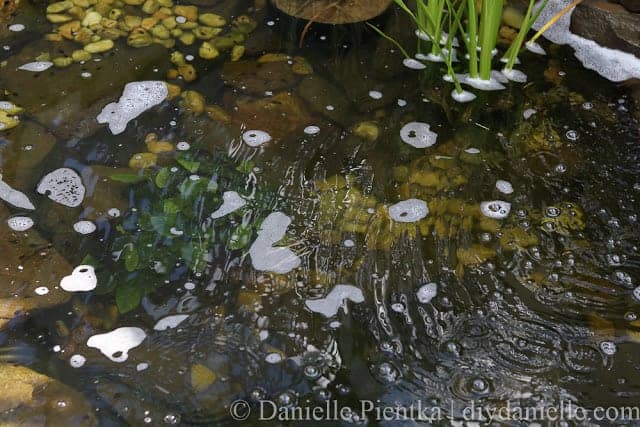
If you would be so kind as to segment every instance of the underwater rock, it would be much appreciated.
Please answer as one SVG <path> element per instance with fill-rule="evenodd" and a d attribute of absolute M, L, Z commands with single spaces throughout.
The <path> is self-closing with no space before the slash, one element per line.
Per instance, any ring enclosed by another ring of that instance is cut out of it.
<path fill-rule="evenodd" d="M 2 159 L 2 176 L 11 182 L 20 183 L 25 183 L 30 182 L 35 169 L 47 156 L 55 146 L 56 142 L 54 135 L 41 125 L 31 120 L 21 122 L 20 126 L 10 130 L 3 132 L 2 137 L 7 143 L 0 145 L 0 155 Z"/>
<path fill-rule="evenodd" d="M 58 381 L 22 366 L 17 366 L 7 363 L 0 363 L 0 394 L 2 398 L 0 402 L 0 425 L 7 426 L 98 426 L 98 422 L 94 416 L 92 406 L 81 393 Z"/>
<path fill-rule="evenodd" d="M 108 54 L 108 66 L 105 65 L 106 57 L 102 62 L 88 61 L 83 65 L 82 71 L 90 74 L 89 78 L 80 78 L 80 69 L 68 68 L 61 69 L 53 68 L 41 73 L 15 72 L 16 67 L 32 60 L 43 52 L 52 49 L 49 41 L 37 41 L 26 46 L 17 54 L 8 58 L 6 67 L 0 68 L 0 77 L 7 92 L 7 100 L 21 106 L 39 123 L 61 138 L 82 137 L 92 133 L 101 126 L 94 119 L 106 104 L 119 96 L 121 88 L 128 82 L 139 80 L 149 75 L 153 68 L 162 68 L 166 55 L 166 48 L 156 45 L 141 49 L 119 46 Z M 56 44 L 56 48 L 69 54 L 77 49 L 77 44 L 67 41 Z"/>
<path fill-rule="evenodd" d="M 128 184 L 114 181 L 110 177 L 117 174 L 133 174 L 137 173 L 133 169 L 125 168 L 115 168 L 98 165 L 94 165 L 83 170 L 83 179 L 86 184 L 86 195 L 82 205 L 84 209 L 82 214 L 86 219 L 93 220 L 110 216 L 108 212 L 112 209 L 116 209 L 120 212 L 126 212 L 129 208 L 129 201 L 126 193 L 128 189 Z"/>
<path fill-rule="evenodd" d="M 236 102 L 236 108 L 232 116 L 232 122 L 248 129 L 261 129 L 268 132 L 274 138 L 282 138 L 288 135 L 297 129 L 302 128 L 312 120 L 310 116 L 307 112 L 304 104 L 297 96 L 288 92 L 280 92 L 273 96 L 260 99 L 256 99 L 245 97 L 240 97 Z"/>
<path fill-rule="evenodd" d="M 344 90 L 332 84 L 332 83 L 318 75 L 314 75 L 305 77 L 298 87 L 298 93 L 302 99 L 306 102 L 309 109 L 324 116 L 333 121 L 347 128 L 351 124 L 349 118 L 352 113 L 353 107 L 351 103 L 344 93 Z"/>
<path fill-rule="evenodd" d="M 287 61 L 267 62 L 260 63 L 252 60 L 242 60 L 240 61 L 227 62 L 223 65 L 222 74 L 222 78 L 226 84 L 235 88 L 242 92 L 250 94 L 263 96 L 267 92 L 276 92 L 293 86 L 299 81 L 299 77 L 293 71 L 291 66 Z"/>
<path fill-rule="evenodd" d="M 68 301 L 70 294 L 55 286 L 72 268 L 64 258 L 36 231 L 32 229 L 24 233 L 13 232 L 7 225 L 5 221 L 11 216 L 4 206 L 0 205 L 0 224 L 6 225 L 0 226 L 0 251 L 3 255 L 0 259 L 0 279 L 4 285 L 0 289 L 0 329 L 4 328 L 15 316 L 28 315 L 30 311 L 51 307 Z"/>

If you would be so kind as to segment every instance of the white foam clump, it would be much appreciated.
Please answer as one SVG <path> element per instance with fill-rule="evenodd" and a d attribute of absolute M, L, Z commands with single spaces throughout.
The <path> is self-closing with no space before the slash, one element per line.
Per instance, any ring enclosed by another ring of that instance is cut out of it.
<path fill-rule="evenodd" d="M 211 218 L 215 219 L 223 217 L 241 208 L 246 205 L 246 201 L 235 191 L 226 191 L 223 195 L 223 203 L 216 211 L 211 214 Z"/>
<path fill-rule="evenodd" d="M 416 148 L 426 148 L 435 144 L 437 139 L 437 134 L 430 131 L 430 125 L 422 122 L 409 122 L 402 127 L 400 131 L 400 136 L 402 141 Z"/>
<path fill-rule="evenodd" d="M 70 357 L 69 362 L 70 366 L 74 368 L 79 368 L 83 366 L 86 362 L 86 358 L 82 355 L 78 354 L 75 354 Z"/>
<path fill-rule="evenodd" d="M 162 331 L 175 328 L 190 316 L 186 314 L 181 314 L 179 315 L 173 315 L 165 317 L 159 320 L 154 326 L 154 330 L 158 331 Z"/>
<path fill-rule="evenodd" d="M 250 248 L 249 253 L 251 257 L 253 267 L 259 271 L 267 271 L 279 274 L 285 274 L 298 267 L 301 262 L 300 258 L 292 251 L 286 247 L 274 247 L 273 245 L 283 238 L 287 229 L 292 220 L 282 212 L 273 212 L 263 221 L 257 238 Z"/>
<path fill-rule="evenodd" d="M 519 83 L 526 83 L 527 81 L 527 75 L 523 72 L 519 70 L 513 69 L 508 70 L 504 68 L 501 72 L 508 80 Z"/>
<path fill-rule="evenodd" d="M 33 291 L 38 295 L 43 296 L 49 293 L 49 289 L 45 286 L 40 286 L 42 287 L 38 287 Z"/>
<path fill-rule="evenodd" d="M 640 58 L 628 53 L 604 47 L 591 40 L 585 39 L 570 32 L 571 11 L 558 20 L 555 24 L 545 31 L 544 37 L 557 44 L 569 44 L 575 51 L 575 55 L 581 62 L 585 68 L 593 70 L 609 80 L 617 82 L 633 78 L 640 78 Z M 550 0 L 532 27 L 537 30 L 568 4 L 569 0 Z"/>
<path fill-rule="evenodd" d="M 509 214 L 511 209 L 511 204 L 508 202 L 497 200 L 492 201 L 485 201 L 480 204 L 480 209 L 482 214 L 490 218 L 497 219 L 502 219 L 506 218 Z"/>
<path fill-rule="evenodd" d="M 461 74 L 457 75 L 459 81 L 472 87 L 479 90 L 488 91 L 493 91 L 502 90 L 506 88 L 502 83 L 509 81 L 500 72 L 492 71 L 491 78 L 487 80 L 479 78 L 473 78 L 468 75 L 470 74 Z"/>
<path fill-rule="evenodd" d="M 424 218 L 428 215 L 429 211 L 427 203 L 422 200 L 416 199 L 409 199 L 397 203 L 389 207 L 388 210 L 389 215 L 393 221 L 407 223 L 416 222 Z"/>
<path fill-rule="evenodd" d="M 526 121 L 527 120 L 535 114 L 538 112 L 534 109 L 526 109 L 523 113 L 523 117 Z"/>
<path fill-rule="evenodd" d="M 426 65 L 419 61 L 415 59 L 411 58 L 405 58 L 403 61 L 403 65 L 408 68 L 415 70 L 422 70 L 426 68 Z"/>
<path fill-rule="evenodd" d="M 479 154 L 481 152 L 478 148 L 472 147 L 465 149 L 464 152 L 470 154 Z"/>
<path fill-rule="evenodd" d="M 326 297 L 318 299 L 308 299 L 304 302 L 306 307 L 313 312 L 321 314 L 328 318 L 335 316 L 342 305 L 348 300 L 356 303 L 360 303 L 364 302 L 364 296 L 362 290 L 352 285 L 338 284 L 329 292 Z"/>
<path fill-rule="evenodd" d="M 73 269 L 72 274 L 63 278 L 60 283 L 60 287 L 64 290 L 70 292 L 78 292 L 89 291 L 95 289 L 97 285 L 97 279 L 94 268 L 89 265 L 80 265 Z"/>
<path fill-rule="evenodd" d="M 513 187 L 511 183 L 505 180 L 497 180 L 495 185 L 497 190 L 505 194 L 512 194 L 514 191 Z"/>
<path fill-rule="evenodd" d="M 25 29 L 25 25 L 21 24 L 13 24 L 9 26 L 8 29 L 13 32 L 20 32 L 24 30 Z"/>
<path fill-rule="evenodd" d="M 53 66 L 53 63 L 48 61 L 34 61 L 36 62 L 31 62 L 18 67 L 19 70 L 34 72 L 41 72 L 46 70 L 52 66 Z"/>
<path fill-rule="evenodd" d="M 13 230 L 19 232 L 26 231 L 33 227 L 34 222 L 31 218 L 23 216 L 17 216 L 16 217 L 12 217 L 7 220 L 8 226 Z"/>
<path fill-rule="evenodd" d="M 433 298 L 437 295 L 437 284 L 432 282 L 424 285 L 419 288 L 416 294 L 416 296 L 419 302 L 425 304 L 430 303 Z"/>
<path fill-rule="evenodd" d="M 89 338 L 87 342 L 88 347 L 96 348 L 113 362 L 122 363 L 128 359 L 128 352 L 142 343 L 146 337 L 146 333 L 141 329 L 137 327 L 121 327 L 107 333 L 94 335 Z"/>
<path fill-rule="evenodd" d="M 373 91 L 369 91 L 369 97 L 371 97 L 373 99 L 378 100 L 382 98 L 383 96 L 382 92 L 375 90 L 371 90 Z"/>
<path fill-rule="evenodd" d="M 84 221 L 79 221 L 74 224 L 73 227 L 74 231 L 75 231 L 80 234 L 84 235 L 93 233 L 96 229 L 96 225 L 92 222 L 91 221 L 83 220 Z"/>
<path fill-rule="evenodd" d="M 453 99 L 457 102 L 463 103 L 467 103 L 472 101 L 476 99 L 476 95 L 474 93 L 467 91 L 463 90 L 462 92 L 458 92 L 458 91 L 454 89 L 451 94 L 452 99 Z"/>
<path fill-rule="evenodd" d="M 539 44 L 535 42 L 526 42 L 525 45 L 526 49 L 531 52 L 537 54 L 542 55 L 546 55 L 546 52 L 543 47 Z"/>
<path fill-rule="evenodd" d="M 115 135 L 122 133 L 126 128 L 129 122 L 134 119 L 147 110 L 154 106 L 159 104 L 167 98 L 168 94 L 168 89 L 166 83 L 162 81 L 141 81 L 127 83 L 124 88 L 123 93 L 117 103 L 111 103 L 105 106 L 97 117 L 97 121 L 102 124 L 108 123 L 110 131 Z"/>
<path fill-rule="evenodd" d="M 0 175 L 0 198 L 6 202 L 18 208 L 30 210 L 34 210 L 36 208 L 25 194 L 19 191 L 14 189 L 2 180 L 2 175 Z"/>
<path fill-rule="evenodd" d="M 272 139 L 270 135 L 266 132 L 261 130 L 249 130 L 243 133 L 242 138 L 245 143 L 251 147 L 257 147 L 265 143 L 270 141 Z"/>
<path fill-rule="evenodd" d="M 313 125 L 311 125 L 304 128 L 303 132 L 308 135 L 314 135 L 320 132 L 320 127 Z"/>
<path fill-rule="evenodd" d="M 67 168 L 60 168 L 51 172 L 43 177 L 37 187 L 37 192 L 44 195 L 45 193 L 51 200 L 68 207 L 77 207 L 82 203 L 85 193 L 85 188 L 79 175 L 73 169 Z"/>

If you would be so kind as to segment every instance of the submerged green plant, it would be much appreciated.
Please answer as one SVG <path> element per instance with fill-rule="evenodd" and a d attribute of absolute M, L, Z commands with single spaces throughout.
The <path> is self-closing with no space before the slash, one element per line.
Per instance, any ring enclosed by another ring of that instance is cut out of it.
<path fill-rule="evenodd" d="M 247 251 L 257 232 L 257 227 L 278 202 L 276 192 L 262 187 L 253 189 L 244 206 L 225 216 L 213 219 L 210 214 L 220 207 L 223 201 L 223 193 L 231 190 L 245 195 L 248 174 L 252 173 L 253 163 L 246 161 L 238 165 L 222 154 L 213 157 L 190 155 L 179 155 L 174 166 L 160 168 L 138 181 L 117 175 L 116 180 L 132 183 L 131 196 L 136 202 L 135 208 L 125 214 L 116 229 L 117 233 L 111 244 L 116 265 L 115 272 L 99 282 L 106 284 L 100 289 L 101 293 L 114 292 L 116 303 L 120 312 L 125 313 L 137 307 L 143 296 L 152 292 L 160 285 L 177 280 L 184 276 L 202 274 L 210 263 L 212 253 L 217 246 L 232 250 Z"/>

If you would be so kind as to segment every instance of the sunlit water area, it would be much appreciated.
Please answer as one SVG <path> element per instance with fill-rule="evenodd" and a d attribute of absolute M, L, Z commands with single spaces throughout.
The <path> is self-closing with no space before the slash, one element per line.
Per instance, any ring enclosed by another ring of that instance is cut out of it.
<path fill-rule="evenodd" d="M 439 1 L 155 0 L 0 1 L 0 426 L 141 426 L 324 425 L 347 426 L 631 426 L 640 424 L 640 129 L 640 57 L 581 38 L 569 22 L 588 15 L 589 1 L 559 17 L 568 1 L 550 1 L 538 17 L 528 1 L 507 1 L 496 14 L 493 57 L 489 45 L 492 10 L 481 2 Z M 532 43 L 526 43 L 553 17 L 561 18 Z M 640 23 L 639 13 L 616 4 L 629 20 Z M 441 27 L 430 18 L 434 5 L 441 5 Z M 521 45 L 509 64 L 509 51 L 522 32 Z M 478 15 L 478 45 L 470 35 Z"/>

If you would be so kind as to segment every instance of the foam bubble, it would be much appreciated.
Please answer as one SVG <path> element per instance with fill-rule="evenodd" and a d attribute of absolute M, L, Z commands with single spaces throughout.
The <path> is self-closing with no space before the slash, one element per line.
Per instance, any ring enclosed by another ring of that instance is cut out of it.
<path fill-rule="evenodd" d="M 470 102 L 476 99 L 476 95 L 471 92 L 463 90 L 462 92 L 458 92 L 454 89 L 451 94 L 452 99 L 456 101 L 461 103 L 465 103 Z"/>
<path fill-rule="evenodd" d="M 437 139 L 437 134 L 430 131 L 430 125 L 422 122 L 410 122 L 405 124 L 400 131 L 400 136 L 402 141 L 416 148 L 426 148 L 435 144 Z"/>
<path fill-rule="evenodd" d="M 542 46 L 535 42 L 526 42 L 525 45 L 526 49 L 531 52 L 537 54 L 542 55 L 546 55 L 546 52 Z"/>
<path fill-rule="evenodd" d="M 419 61 L 415 59 L 411 58 L 405 58 L 403 61 L 403 65 L 408 68 L 415 70 L 424 70 L 426 67 L 426 65 Z"/>
<path fill-rule="evenodd" d="M 74 224 L 73 227 L 74 231 L 75 231 L 80 234 L 84 235 L 93 233 L 96 229 L 96 225 L 92 222 L 91 221 L 83 220 L 84 221 L 79 221 Z"/>
<path fill-rule="evenodd" d="M 471 147 L 466 149 L 465 148 L 464 152 L 470 154 L 479 154 L 480 152 L 479 148 Z"/>
<path fill-rule="evenodd" d="M 70 292 L 76 292 L 89 291 L 95 289 L 97 282 L 97 276 L 96 278 L 94 267 L 89 265 L 79 265 L 73 270 L 72 274 L 63 278 L 60 283 L 60 287 L 64 290 Z"/>
<path fill-rule="evenodd" d="M 190 149 L 190 145 L 189 143 L 185 141 L 180 141 L 176 146 L 177 150 L 182 151 L 186 151 Z"/>
<path fill-rule="evenodd" d="M 107 211 L 107 215 L 110 217 L 115 218 L 120 217 L 121 213 L 119 209 L 117 208 L 111 208 Z"/>
<path fill-rule="evenodd" d="M 600 343 L 600 348 L 603 353 L 610 356 L 616 354 L 617 350 L 616 344 L 610 341 L 604 341 Z"/>
<path fill-rule="evenodd" d="M 416 293 L 416 297 L 420 303 L 425 304 L 430 303 L 433 298 L 437 295 L 437 284 L 432 282 L 424 285 L 420 287 Z"/>
<path fill-rule="evenodd" d="M 67 168 L 59 168 L 44 176 L 38 185 L 37 192 L 44 195 L 48 195 L 49 199 L 68 207 L 77 207 L 82 203 L 85 193 L 85 188 L 79 175 L 73 169 Z"/>
<path fill-rule="evenodd" d="M 320 127 L 313 125 L 312 125 L 304 128 L 304 133 L 308 135 L 314 135 L 320 132 Z"/>
<path fill-rule="evenodd" d="M 493 201 L 486 201 L 481 203 L 480 207 L 482 214 L 490 218 L 497 219 L 504 219 L 510 214 L 511 204 L 507 202 L 498 200 Z"/>
<path fill-rule="evenodd" d="M 97 118 L 98 123 L 108 123 L 110 131 L 115 135 L 124 132 L 129 122 L 150 108 L 159 104 L 167 98 L 168 94 L 168 89 L 166 83 L 162 81 L 141 81 L 126 83 L 122 95 L 117 103 L 111 103 L 105 106 Z"/>
<path fill-rule="evenodd" d="M 370 91 L 369 92 L 369 97 L 371 97 L 373 99 L 378 100 L 382 98 L 383 96 L 382 92 L 374 90 Z"/>
<path fill-rule="evenodd" d="M 13 24 L 9 26 L 8 29 L 13 32 L 20 32 L 24 30 L 25 29 L 25 25 L 21 24 Z"/>
<path fill-rule="evenodd" d="M 122 363 L 128 359 L 128 352 L 142 343 L 146 337 L 145 333 L 142 329 L 135 327 L 121 327 L 107 333 L 94 335 L 89 338 L 87 342 L 88 347 L 96 348 L 107 357 L 114 362 Z"/>
<path fill-rule="evenodd" d="M 73 354 L 69 360 L 69 362 L 70 366 L 74 368 L 79 368 L 83 366 L 86 362 L 86 358 L 82 355 L 78 354 Z"/>
<path fill-rule="evenodd" d="M 468 85 L 479 90 L 488 91 L 493 91 L 502 90 L 506 87 L 500 82 L 496 76 L 492 72 L 492 77 L 487 80 L 479 78 L 473 78 L 466 74 L 461 74 L 457 75 L 460 82 Z M 501 73 L 497 73 L 501 75 Z"/>
<path fill-rule="evenodd" d="M 527 120 L 535 114 L 538 112 L 534 109 L 526 109 L 523 113 L 523 117 L 526 121 Z"/>
<path fill-rule="evenodd" d="M 343 244 L 345 247 L 350 248 L 355 246 L 355 242 L 352 240 L 348 239 L 344 241 Z"/>
<path fill-rule="evenodd" d="M 37 62 L 32 62 L 22 65 L 17 68 L 20 70 L 34 72 L 41 72 L 46 70 L 52 66 L 53 66 L 53 63 L 48 61 L 35 61 Z"/>
<path fill-rule="evenodd" d="M 149 364 L 145 362 L 142 362 L 136 365 L 136 369 L 138 372 L 143 371 L 149 368 Z"/>
<path fill-rule="evenodd" d="M 216 211 L 211 214 L 211 218 L 215 219 L 223 217 L 241 208 L 246 205 L 246 201 L 235 191 L 226 191 L 223 195 L 223 203 Z"/>
<path fill-rule="evenodd" d="M 251 147 L 257 147 L 271 140 L 271 136 L 267 132 L 259 130 L 249 130 L 244 132 L 242 136 L 244 142 Z"/>
<path fill-rule="evenodd" d="M 398 99 L 397 101 L 397 105 L 400 107 L 405 107 L 407 105 L 407 101 L 403 99 Z"/>
<path fill-rule="evenodd" d="M 45 295 L 49 293 L 49 289 L 47 287 L 43 286 L 39 287 L 37 287 L 34 291 L 36 294 L 41 296 Z"/>
<path fill-rule="evenodd" d="M 7 220 L 7 223 L 10 228 L 15 231 L 20 232 L 26 231 L 33 227 L 34 222 L 31 218 L 23 216 L 15 216 L 17 217 L 12 217 Z"/>
<path fill-rule="evenodd" d="M 512 194 L 514 191 L 512 184 L 510 182 L 503 180 L 497 180 L 495 185 L 497 190 L 505 194 Z"/>
<path fill-rule="evenodd" d="M 265 358 L 265 361 L 270 364 L 275 364 L 280 363 L 283 359 L 282 360 L 282 355 L 279 353 L 276 352 L 268 354 Z"/>
<path fill-rule="evenodd" d="M 364 296 L 362 290 L 352 285 L 338 284 L 332 289 L 326 297 L 318 299 L 308 299 L 304 302 L 306 307 L 313 312 L 321 314 L 328 318 L 335 316 L 341 306 L 343 306 L 346 300 L 356 303 L 360 303 L 364 302 Z"/>
<path fill-rule="evenodd" d="M 640 77 L 640 59 L 631 54 L 601 46 L 595 42 L 576 35 L 570 32 L 572 10 L 561 18 L 544 33 L 544 37 L 557 44 L 567 44 L 574 48 L 576 58 L 580 60 L 584 67 L 595 71 L 609 80 L 617 82 Z M 568 4 L 568 0 L 550 0 L 532 27 L 537 30 Z"/>
<path fill-rule="evenodd" d="M 181 314 L 179 315 L 174 315 L 165 317 L 159 320 L 154 326 L 154 330 L 158 331 L 162 331 L 175 328 L 190 316 L 186 314 Z"/>
<path fill-rule="evenodd" d="M 2 180 L 2 176 L 0 174 L 0 198 L 6 202 L 18 208 L 30 210 L 34 210 L 35 206 L 31 202 L 27 196 L 23 193 L 14 189 Z"/>
<path fill-rule="evenodd" d="M 512 70 L 503 69 L 501 72 L 508 80 L 513 81 L 519 83 L 526 83 L 527 81 L 527 75 L 521 71 L 520 70 L 510 69 Z"/>
<path fill-rule="evenodd" d="M 428 215 L 429 211 L 427 203 L 422 200 L 416 199 L 409 199 L 397 203 L 389 207 L 388 210 L 389 215 L 393 221 L 407 223 L 416 222 L 424 218 Z"/>
<path fill-rule="evenodd" d="M 283 274 L 287 273 L 299 266 L 301 262 L 300 258 L 292 251 L 286 247 L 274 247 L 273 245 L 283 238 L 287 229 L 291 222 L 290 218 L 281 212 L 273 212 L 264 220 L 262 224 L 256 240 L 252 245 L 249 251 L 252 260 L 252 264 L 255 269 L 261 271 L 269 271 L 274 273 Z"/>

